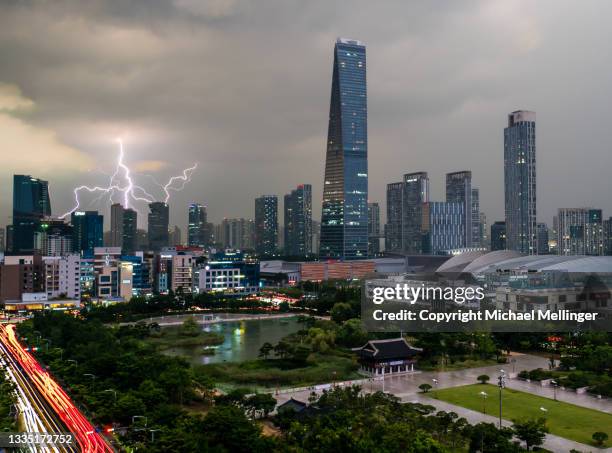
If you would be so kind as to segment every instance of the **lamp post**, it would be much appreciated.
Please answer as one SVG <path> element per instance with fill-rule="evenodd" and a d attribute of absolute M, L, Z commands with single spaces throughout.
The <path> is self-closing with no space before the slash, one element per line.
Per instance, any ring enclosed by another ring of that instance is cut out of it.
<path fill-rule="evenodd" d="M 557 401 L 557 395 L 556 391 L 558 384 L 555 380 L 551 380 L 551 385 L 553 386 L 553 390 L 554 400 Z"/>
<path fill-rule="evenodd" d="M 96 376 L 93 374 L 89 373 L 86 373 L 82 375 L 85 376 L 86 376 L 91 378 L 92 380 L 92 387 L 93 387 L 95 380 Z"/>
<path fill-rule="evenodd" d="M 482 391 L 481 390 L 480 394 L 483 399 L 483 414 L 486 414 L 486 401 L 488 394 L 486 392 Z"/>
<path fill-rule="evenodd" d="M 438 380 L 434 378 L 432 378 L 432 381 L 434 389 L 434 397 L 436 397 L 436 390 L 438 382 Z"/>
<path fill-rule="evenodd" d="M 111 389 L 107 389 L 102 392 L 107 393 L 112 392 L 114 396 L 114 401 L 116 404 L 117 398 L 117 394 L 116 390 Z"/>
<path fill-rule="evenodd" d="M 157 432 L 162 431 L 159 429 L 150 429 L 151 437 L 151 442 L 154 443 L 155 441 L 155 432 Z"/>
<path fill-rule="evenodd" d="M 502 426 L 502 389 L 505 387 L 506 381 L 505 371 L 503 370 L 504 369 L 500 370 L 500 375 L 498 376 L 499 398 L 499 427 L 501 430 Z"/>
<path fill-rule="evenodd" d="M 135 415 L 133 416 L 132 417 L 132 424 L 134 424 L 136 419 L 144 419 L 144 426 L 145 428 L 147 426 L 147 422 L 148 420 L 146 416 L 140 415 Z"/>

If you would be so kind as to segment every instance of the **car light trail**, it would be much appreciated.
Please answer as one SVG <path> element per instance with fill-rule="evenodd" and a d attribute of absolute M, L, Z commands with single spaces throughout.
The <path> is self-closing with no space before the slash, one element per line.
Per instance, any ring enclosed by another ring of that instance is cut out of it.
<path fill-rule="evenodd" d="M 66 393 L 42 367 L 31 354 L 27 352 L 17 339 L 14 325 L 0 325 L 0 340 L 8 352 L 26 374 L 28 379 L 36 388 L 66 427 L 75 437 L 81 451 L 91 453 L 105 453 L 114 451 L 107 441 L 97 432 L 93 426 L 74 404 Z"/>

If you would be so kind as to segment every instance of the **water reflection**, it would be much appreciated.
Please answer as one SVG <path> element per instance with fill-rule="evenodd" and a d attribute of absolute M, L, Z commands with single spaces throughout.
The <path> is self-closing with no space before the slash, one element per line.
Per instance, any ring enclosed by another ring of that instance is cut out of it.
<path fill-rule="evenodd" d="M 296 318 L 285 318 L 281 319 L 252 320 L 236 322 L 228 322 L 203 326 L 204 331 L 220 333 L 224 338 L 224 342 L 215 349 L 215 355 L 210 355 L 204 352 L 202 346 L 190 347 L 181 347 L 171 348 L 163 352 L 172 355 L 181 355 L 194 364 L 207 364 L 228 361 L 236 362 L 254 359 L 258 357 L 260 348 L 263 343 L 268 342 L 274 345 L 285 336 L 299 330 L 301 327 Z"/>

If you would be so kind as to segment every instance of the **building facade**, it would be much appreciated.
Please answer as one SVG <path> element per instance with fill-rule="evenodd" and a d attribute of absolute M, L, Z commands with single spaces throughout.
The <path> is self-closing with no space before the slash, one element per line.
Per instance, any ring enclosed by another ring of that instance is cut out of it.
<path fill-rule="evenodd" d="M 472 185 L 472 175 L 471 171 L 460 171 L 446 174 L 446 201 L 450 203 L 460 203 L 464 205 L 463 212 L 465 213 L 464 234 L 464 240 L 461 247 L 472 247 L 473 238 L 472 221 L 472 198 L 473 194 Z M 477 197 L 478 200 L 478 193 L 476 193 Z"/>
<path fill-rule="evenodd" d="M 465 209 L 465 203 L 457 202 L 429 202 L 423 205 L 423 216 L 424 220 L 423 231 L 423 244 L 422 249 L 424 254 L 442 254 L 451 250 L 463 248 L 465 241 L 466 220 Z"/>
<path fill-rule="evenodd" d="M 557 220 L 558 224 L 557 239 L 557 253 L 560 255 L 604 255 L 604 230 L 602 214 L 602 210 L 589 208 L 562 208 L 558 210 Z"/>
<path fill-rule="evenodd" d="M 367 201 L 368 197 L 368 164 L 366 62 L 366 49 L 364 44 L 359 41 L 339 38 L 335 44 L 329 119 L 321 223 L 320 255 L 324 257 L 346 259 L 359 259 L 367 256 L 368 236 Z"/>
<path fill-rule="evenodd" d="M 48 186 L 48 182 L 28 175 L 14 175 L 13 180 L 13 217 L 11 247 L 10 252 L 17 253 L 30 253 L 34 251 L 34 233 L 38 230 L 41 220 L 45 217 L 51 217 L 51 207 Z"/>
<path fill-rule="evenodd" d="M 206 247 L 210 241 L 210 232 L 208 231 L 207 210 L 206 206 L 198 203 L 193 203 L 189 205 L 188 212 L 188 246 L 194 247 Z"/>
<path fill-rule="evenodd" d="M 149 249 L 153 251 L 158 251 L 169 245 L 169 209 L 168 204 L 161 202 L 154 202 L 149 204 L 150 211 L 148 215 L 148 231 Z"/>
<path fill-rule="evenodd" d="M 86 255 L 92 255 L 95 248 L 103 246 L 103 227 L 104 221 L 103 216 L 96 211 L 74 211 L 71 216 L 71 224 L 73 228 L 73 239 L 72 243 L 74 252 Z"/>
<path fill-rule="evenodd" d="M 506 223 L 503 221 L 498 221 L 491 224 L 490 235 L 490 244 L 491 242 L 490 251 L 507 250 L 506 231 Z"/>
<path fill-rule="evenodd" d="M 504 173 L 505 195 L 505 213 L 507 244 L 507 249 L 526 254 L 535 254 L 537 250 L 536 203 L 536 117 L 535 112 L 525 111 L 515 111 L 508 115 L 508 125 L 504 130 Z"/>
<path fill-rule="evenodd" d="M 381 228 L 380 227 L 380 208 L 379 203 L 373 202 L 368 204 L 368 256 L 376 256 L 381 252 L 380 247 Z"/>
<path fill-rule="evenodd" d="M 256 242 L 255 247 L 258 254 L 263 255 L 272 255 L 276 253 L 278 249 L 278 199 L 276 195 L 263 195 L 255 200 L 255 238 Z"/>
<path fill-rule="evenodd" d="M 294 256 L 305 256 L 312 253 L 312 186 L 309 184 L 301 184 L 284 197 L 284 247 L 285 255 Z"/>

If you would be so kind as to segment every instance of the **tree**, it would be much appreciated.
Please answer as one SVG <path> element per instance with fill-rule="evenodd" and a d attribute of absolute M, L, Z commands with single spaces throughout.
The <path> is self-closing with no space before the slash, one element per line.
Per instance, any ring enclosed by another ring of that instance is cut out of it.
<path fill-rule="evenodd" d="M 480 423 L 468 429 L 469 429 L 469 453 L 477 452 L 484 453 L 512 453 L 522 451 L 518 446 L 512 443 L 513 430 L 509 428 L 498 429 L 493 423 Z"/>
<path fill-rule="evenodd" d="M 259 350 L 259 357 L 264 357 L 262 358 L 267 359 L 274 347 L 271 343 L 267 342 L 265 342 L 261 347 Z"/>
<path fill-rule="evenodd" d="M 188 317 L 183 323 L 180 329 L 180 335 L 185 336 L 190 336 L 194 337 L 199 335 L 200 331 L 199 327 L 197 323 L 193 317 Z"/>
<path fill-rule="evenodd" d="M 482 384 L 486 384 L 490 379 L 490 377 L 488 375 L 484 374 L 477 376 L 477 381 L 478 381 Z"/>
<path fill-rule="evenodd" d="M 231 405 L 222 405 L 213 407 L 204 418 L 203 425 L 205 428 L 208 444 L 212 451 L 223 451 L 241 453 L 253 452 L 260 450 L 257 448 L 261 443 L 261 429 L 246 418 L 243 410 L 238 407 Z"/>
<path fill-rule="evenodd" d="M 368 341 L 368 332 L 363 327 L 361 320 L 356 318 L 345 321 L 338 331 L 336 339 L 337 343 L 346 347 L 355 347 L 362 346 Z"/>
<path fill-rule="evenodd" d="M 525 442 L 528 452 L 533 447 L 541 445 L 543 442 L 548 429 L 546 426 L 546 420 L 542 417 L 537 419 L 533 419 L 513 420 L 513 429 L 516 437 Z"/>
<path fill-rule="evenodd" d="M 595 442 L 597 446 L 602 447 L 605 442 L 607 441 L 609 436 L 605 432 L 601 432 L 599 431 L 594 433 L 593 432 L 592 438 Z"/>
<path fill-rule="evenodd" d="M 269 413 L 273 411 L 276 406 L 276 399 L 271 395 L 267 393 L 258 393 L 247 398 L 244 402 L 244 406 L 249 416 L 255 419 L 257 415 L 260 411 L 264 417 L 267 417 Z"/>
<path fill-rule="evenodd" d="M 420 387 L 418 387 L 423 393 L 427 393 L 433 387 L 429 384 L 425 383 L 422 384 L 418 386 Z"/>
<path fill-rule="evenodd" d="M 334 304 L 330 312 L 331 319 L 338 324 L 341 324 L 346 321 L 354 317 L 352 308 L 350 304 L 343 302 L 339 302 Z"/>

